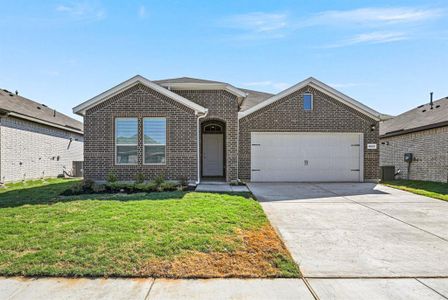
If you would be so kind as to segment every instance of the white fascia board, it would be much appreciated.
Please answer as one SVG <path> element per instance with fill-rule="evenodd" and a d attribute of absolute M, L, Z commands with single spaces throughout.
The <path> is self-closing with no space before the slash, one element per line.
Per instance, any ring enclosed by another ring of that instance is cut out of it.
<path fill-rule="evenodd" d="M 168 88 L 168 89 L 181 90 L 225 90 L 234 95 L 240 98 L 245 98 L 248 94 L 244 92 L 233 86 L 227 84 L 217 83 L 165 83 L 160 85 L 164 86 Z"/>
<path fill-rule="evenodd" d="M 179 95 L 174 93 L 159 85 L 139 75 L 137 75 L 120 84 L 77 106 L 73 108 L 73 112 L 79 115 L 84 115 L 86 110 L 92 107 L 101 103 L 119 93 L 133 86 L 138 84 L 142 84 L 186 106 L 192 109 L 197 113 L 205 113 L 207 109 Z"/>
<path fill-rule="evenodd" d="M 368 116 L 377 121 L 381 120 L 380 119 L 380 114 L 374 110 L 346 95 L 329 86 L 318 80 L 312 77 L 308 77 L 310 78 L 304 80 L 289 88 L 281 92 L 262 102 L 243 112 L 238 112 L 238 118 L 240 119 L 245 117 L 250 114 L 279 100 L 291 94 L 296 91 L 301 89 L 308 85 L 330 96 L 352 108 Z"/>

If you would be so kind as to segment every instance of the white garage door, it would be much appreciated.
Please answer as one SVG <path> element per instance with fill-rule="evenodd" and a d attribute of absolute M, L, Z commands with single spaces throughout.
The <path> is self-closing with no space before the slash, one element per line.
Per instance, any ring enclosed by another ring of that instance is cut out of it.
<path fill-rule="evenodd" d="M 276 181 L 305 182 L 321 181 L 325 182 L 348 181 L 363 181 L 363 133 L 291 133 L 269 132 L 251 132 L 251 180 L 262 182 Z"/>

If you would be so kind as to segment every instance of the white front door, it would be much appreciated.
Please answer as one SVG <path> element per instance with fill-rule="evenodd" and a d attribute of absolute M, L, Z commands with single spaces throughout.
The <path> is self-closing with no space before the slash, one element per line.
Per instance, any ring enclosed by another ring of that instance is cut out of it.
<path fill-rule="evenodd" d="M 223 134 L 203 134 L 203 139 L 202 143 L 203 151 L 202 155 L 203 171 L 203 176 L 224 176 L 223 169 Z"/>
<path fill-rule="evenodd" d="M 320 181 L 332 182 L 341 181 L 363 181 L 363 137 L 362 133 L 303 133 L 293 132 L 253 132 L 251 136 L 251 181 L 315 182 Z"/>

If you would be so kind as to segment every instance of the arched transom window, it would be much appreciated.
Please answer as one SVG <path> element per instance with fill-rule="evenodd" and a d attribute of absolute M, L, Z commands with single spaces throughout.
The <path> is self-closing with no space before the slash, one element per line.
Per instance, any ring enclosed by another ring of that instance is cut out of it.
<path fill-rule="evenodd" d="M 211 123 L 206 125 L 203 127 L 203 133 L 222 133 L 224 132 L 223 127 L 222 125 L 215 123 Z"/>

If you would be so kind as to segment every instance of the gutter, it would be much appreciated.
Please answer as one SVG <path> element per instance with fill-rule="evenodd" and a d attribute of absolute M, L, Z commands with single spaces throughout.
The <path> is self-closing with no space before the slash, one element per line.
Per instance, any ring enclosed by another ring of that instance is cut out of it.
<path fill-rule="evenodd" d="M 200 119 L 201 119 L 205 118 L 208 114 L 208 109 L 206 109 L 204 114 L 202 115 L 198 115 L 197 111 L 196 113 L 197 117 L 197 179 L 196 184 L 197 186 L 200 182 L 200 170 L 201 166 L 200 161 L 200 129 L 201 131 L 200 124 Z"/>

